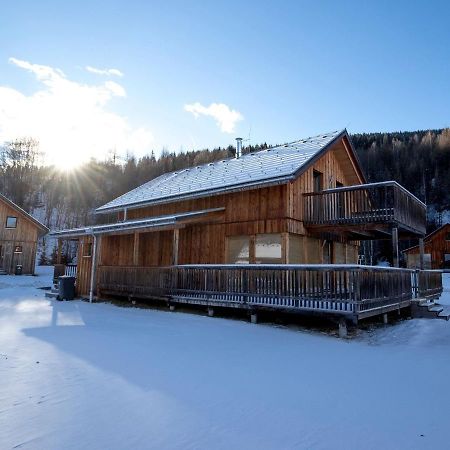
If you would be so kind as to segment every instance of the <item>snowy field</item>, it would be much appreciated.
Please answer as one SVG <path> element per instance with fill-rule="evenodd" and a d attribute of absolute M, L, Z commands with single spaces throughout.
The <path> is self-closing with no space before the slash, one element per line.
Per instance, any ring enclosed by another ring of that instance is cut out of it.
<path fill-rule="evenodd" d="M 123 308 L 108 304 L 90 304 L 80 301 L 60 302 L 47 299 L 38 287 L 50 284 L 51 271 L 42 268 L 38 277 L 0 276 L 0 449 L 70 450 L 75 449 L 366 449 L 450 449 L 450 436 L 447 428 L 450 417 L 450 321 L 417 319 L 358 333 L 355 339 L 342 340 L 323 334 L 264 324 L 254 325 L 241 321 L 147 309 Z M 450 305 L 450 276 L 446 274 L 446 291 L 442 300 Z"/>

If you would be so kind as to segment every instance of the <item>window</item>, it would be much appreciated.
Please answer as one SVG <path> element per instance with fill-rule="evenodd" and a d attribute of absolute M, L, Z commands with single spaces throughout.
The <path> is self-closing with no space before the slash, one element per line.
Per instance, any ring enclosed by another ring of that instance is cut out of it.
<path fill-rule="evenodd" d="M 22 253 L 22 246 L 18 245 L 14 247 L 14 253 Z"/>
<path fill-rule="evenodd" d="M 406 255 L 407 263 L 407 267 L 410 268 L 420 268 L 420 254 L 416 253 L 411 253 Z M 430 269 L 432 268 L 431 259 L 431 254 L 429 253 L 424 253 L 424 269 Z"/>
<path fill-rule="evenodd" d="M 92 255 L 92 243 L 84 243 L 83 246 L 83 257 L 91 257 Z"/>
<path fill-rule="evenodd" d="M 450 241 L 450 233 L 449 231 L 446 235 L 445 239 L 446 241 Z"/>
<path fill-rule="evenodd" d="M 442 268 L 446 269 L 450 269 L 450 254 L 444 254 L 444 267 Z"/>
<path fill-rule="evenodd" d="M 282 264 L 281 234 L 261 234 L 256 236 L 255 245 L 255 263 L 268 264 Z"/>
<path fill-rule="evenodd" d="M 6 228 L 16 228 L 17 226 L 17 217 L 11 216 L 7 216 L 6 221 Z"/>
<path fill-rule="evenodd" d="M 323 187 L 323 175 L 321 172 L 314 170 L 313 171 L 313 192 L 318 192 L 322 191 Z"/>
<path fill-rule="evenodd" d="M 228 249 L 227 262 L 231 264 L 248 264 L 250 255 L 250 236 L 233 236 L 228 238 Z"/>

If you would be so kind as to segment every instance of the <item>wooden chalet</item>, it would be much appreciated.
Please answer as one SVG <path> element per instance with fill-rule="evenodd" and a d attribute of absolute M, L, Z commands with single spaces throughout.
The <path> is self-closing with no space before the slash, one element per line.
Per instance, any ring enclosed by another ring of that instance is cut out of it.
<path fill-rule="evenodd" d="M 423 241 L 423 256 L 422 267 L 428 269 L 437 269 L 450 270 L 450 224 L 445 224 L 440 227 L 425 237 Z M 408 268 L 421 268 L 421 249 L 419 244 L 403 251 Z"/>
<path fill-rule="evenodd" d="M 393 259 L 398 264 L 398 239 L 424 236 L 427 210 L 422 202 L 394 181 L 368 185 L 347 132 L 343 130 L 301 140 L 255 153 L 241 155 L 239 138 L 236 157 L 162 175 L 98 208 L 97 214 L 114 213 L 118 217 L 117 223 L 53 232 L 60 239 L 73 239 L 79 242 L 77 277 L 77 292 L 83 296 L 123 295 L 127 297 L 164 298 L 171 302 L 195 303 L 210 306 L 229 306 L 252 309 L 259 307 L 280 307 L 306 311 L 332 312 L 359 318 L 407 304 L 411 296 L 411 273 L 397 270 L 357 266 L 359 243 L 365 239 L 393 239 Z"/>
<path fill-rule="evenodd" d="M 46 234 L 50 230 L 13 202 L 0 193 L 0 273 L 7 274 L 15 274 L 17 266 L 20 266 L 19 271 L 24 274 L 34 274 L 35 268 L 37 245 L 38 238 Z"/>

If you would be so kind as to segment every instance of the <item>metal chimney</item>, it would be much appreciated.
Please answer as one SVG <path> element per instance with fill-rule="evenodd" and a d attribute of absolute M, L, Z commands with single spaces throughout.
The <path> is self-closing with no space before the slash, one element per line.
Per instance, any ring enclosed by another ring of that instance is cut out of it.
<path fill-rule="evenodd" d="M 240 137 L 236 138 L 236 152 L 235 156 L 236 158 L 240 158 L 242 150 L 242 138 L 238 138 Z"/>

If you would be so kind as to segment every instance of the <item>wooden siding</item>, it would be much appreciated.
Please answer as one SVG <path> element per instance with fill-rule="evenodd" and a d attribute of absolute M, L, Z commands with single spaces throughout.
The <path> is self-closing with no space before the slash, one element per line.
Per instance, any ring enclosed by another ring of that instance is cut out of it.
<path fill-rule="evenodd" d="M 321 157 L 318 161 L 306 170 L 302 175 L 292 182 L 287 185 L 287 195 L 289 199 L 286 205 L 288 209 L 287 216 L 298 221 L 303 221 L 304 207 L 303 200 L 303 193 L 312 192 L 314 187 L 313 182 L 313 172 L 317 171 L 323 174 L 323 189 L 334 188 L 337 182 L 347 186 L 355 184 L 359 184 L 356 173 L 351 171 L 347 166 L 351 165 L 347 154 L 343 148 L 343 143 L 338 143 Z M 303 227 L 301 234 L 305 234 Z"/>
<path fill-rule="evenodd" d="M 92 256 L 83 256 L 83 250 L 85 246 L 93 242 L 92 237 L 86 236 L 87 237 L 80 238 L 78 247 L 77 260 L 77 294 L 84 296 L 88 295 L 90 287 L 90 279 L 92 263 Z M 113 259 L 110 263 L 114 263 Z M 99 256 L 101 259 L 101 252 Z M 100 251 L 102 246 L 100 245 Z"/>
<path fill-rule="evenodd" d="M 0 268 L 9 273 L 14 273 L 16 264 L 22 264 L 22 273 L 27 274 L 33 274 L 35 265 L 38 234 L 38 227 L 30 220 L 0 199 L 0 244 L 1 248 L 0 263 Z M 12 216 L 17 218 L 17 224 L 16 228 L 6 228 L 6 220 L 7 216 Z M 16 246 L 22 246 L 22 253 L 13 253 Z"/>
<path fill-rule="evenodd" d="M 450 224 L 447 224 L 425 238 L 424 243 L 424 254 L 431 254 L 431 269 L 444 269 L 445 258 L 445 254 L 450 254 L 450 240 L 446 240 L 447 235 L 450 233 Z M 408 255 L 419 255 L 420 251 L 419 246 L 407 250 L 404 252 L 408 260 Z M 409 262 L 407 266 L 412 266 Z"/>

